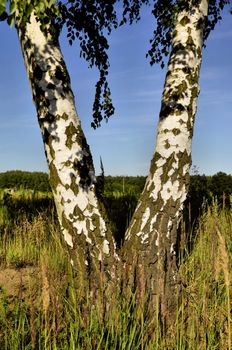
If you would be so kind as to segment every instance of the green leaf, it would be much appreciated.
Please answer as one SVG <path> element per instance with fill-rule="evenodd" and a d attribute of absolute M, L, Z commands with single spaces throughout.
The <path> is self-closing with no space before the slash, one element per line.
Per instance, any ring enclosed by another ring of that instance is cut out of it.
<path fill-rule="evenodd" d="M 10 6 L 10 14 L 14 14 L 18 8 L 18 5 L 16 1 L 11 1 Z"/>
<path fill-rule="evenodd" d="M 14 15 L 10 15 L 9 17 L 8 15 L 7 22 L 11 28 L 14 24 L 15 21 L 14 16 Z"/>
<path fill-rule="evenodd" d="M 48 9 L 49 7 L 50 9 L 55 2 L 54 0 L 49 0 L 47 1 L 46 1 Z"/>
<path fill-rule="evenodd" d="M 5 0 L 0 0 L 0 15 L 5 12 L 6 12 L 6 5 Z"/>
<path fill-rule="evenodd" d="M 45 3 L 43 2 L 39 2 L 39 10 L 43 13 L 45 10 Z"/>
<path fill-rule="evenodd" d="M 0 21 L 4 21 L 8 18 L 8 14 L 4 11 L 5 12 L 0 13 Z"/>

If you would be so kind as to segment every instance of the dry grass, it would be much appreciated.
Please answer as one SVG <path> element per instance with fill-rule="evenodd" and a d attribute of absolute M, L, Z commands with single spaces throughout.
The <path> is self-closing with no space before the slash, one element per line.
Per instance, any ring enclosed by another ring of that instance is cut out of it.
<path fill-rule="evenodd" d="M 184 287 L 181 304 L 171 334 L 162 335 L 159 328 L 158 315 L 154 314 L 152 318 L 147 317 L 152 314 L 146 307 L 146 290 L 140 290 L 140 302 L 137 306 L 134 294 L 128 292 L 127 297 L 120 295 L 120 282 L 119 280 L 108 295 L 97 293 L 94 301 L 87 292 L 83 299 L 79 296 L 75 278 L 56 223 L 46 216 L 39 214 L 30 221 L 24 216 L 15 224 L 0 226 L 2 238 L 0 245 L 1 258 L 0 277 L 0 349 L 76 349 L 111 349 L 128 350 L 199 349 L 218 350 L 231 349 L 231 284 L 232 250 L 232 212 L 221 211 L 215 205 L 203 215 L 198 231 L 193 235 L 193 250 L 185 253 L 180 268 L 180 272 Z M 120 273 L 118 277 L 124 279 L 124 274 Z"/>

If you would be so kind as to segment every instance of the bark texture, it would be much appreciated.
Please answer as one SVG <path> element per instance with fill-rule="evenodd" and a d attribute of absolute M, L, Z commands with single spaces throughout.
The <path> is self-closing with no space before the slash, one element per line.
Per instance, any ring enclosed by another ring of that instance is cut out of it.
<path fill-rule="evenodd" d="M 194 121 L 199 91 L 199 75 L 202 56 L 203 34 L 205 19 L 208 12 L 208 0 L 201 0 L 198 6 L 191 6 L 191 12 L 182 11 L 178 15 L 173 37 L 172 46 L 164 88 L 158 127 L 156 146 L 149 173 L 145 186 L 125 238 L 125 246 L 126 256 L 130 252 L 132 261 L 133 252 L 137 255 L 136 280 L 139 284 L 138 288 L 147 288 L 151 296 L 151 301 L 160 307 L 160 313 L 165 325 L 169 315 L 175 311 L 180 287 L 178 276 L 177 261 L 178 239 L 178 226 L 181 218 L 183 206 L 187 194 L 189 179 L 189 171 L 191 164 L 191 149 Z"/>
<path fill-rule="evenodd" d="M 78 274 L 82 281 L 87 280 L 86 273 L 104 268 L 108 273 L 112 272 L 112 265 L 117 257 L 112 236 L 106 226 L 103 207 L 97 197 L 96 181 L 91 153 L 82 129 L 76 110 L 68 72 L 56 36 L 52 34 L 52 29 L 46 36 L 41 30 L 40 25 L 33 13 L 28 24 L 17 28 L 23 55 L 40 126 L 50 175 L 50 180 L 61 228 L 72 257 L 72 263 L 76 267 Z"/>

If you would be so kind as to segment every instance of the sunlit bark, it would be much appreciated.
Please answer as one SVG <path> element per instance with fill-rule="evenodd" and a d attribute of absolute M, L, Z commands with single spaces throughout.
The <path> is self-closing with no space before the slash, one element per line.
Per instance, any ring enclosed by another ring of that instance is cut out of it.
<path fill-rule="evenodd" d="M 61 228 L 71 254 L 73 263 L 77 270 L 79 276 L 86 280 L 86 273 L 103 268 L 108 272 L 112 272 L 112 265 L 116 256 L 114 244 L 111 233 L 107 228 L 103 208 L 97 197 L 96 182 L 91 154 L 82 129 L 76 110 L 68 72 L 56 36 L 50 32 L 46 35 L 41 31 L 40 24 L 32 13 L 30 20 L 24 27 L 20 26 L 18 32 L 24 59 L 40 126 L 50 175 L 50 182 L 53 193 Z"/>
<path fill-rule="evenodd" d="M 136 284 L 148 291 L 153 304 L 159 305 L 164 326 L 170 314 L 176 310 L 177 300 L 180 288 L 177 265 L 178 239 L 178 227 L 187 193 L 191 160 L 191 147 L 194 121 L 199 90 L 199 75 L 201 63 L 204 25 L 208 10 L 208 0 L 202 0 L 191 6 L 191 11 L 178 13 L 162 100 L 155 151 L 146 183 L 125 239 L 125 261 L 132 265 L 132 258 L 136 255 Z M 17 29 L 36 107 L 50 173 L 50 179 L 61 227 L 66 241 L 70 249 L 74 265 L 85 281 L 87 271 L 96 271 L 101 264 L 110 274 L 116 258 L 114 244 L 111 234 L 107 228 L 102 209 L 96 193 L 96 183 L 90 151 L 82 130 L 76 111 L 68 73 L 57 41 L 51 33 L 45 36 L 40 29 L 39 24 L 32 14 L 30 23 Z"/>
<path fill-rule="evenodd" d="M 164 322 L 169 313 L 175 310 L 180 286 L 177 265 L 178 239 L 178 227 L 182 214 L 183 204 L 187 195 L 189 179 L 189 171 L 191 164 L 191 149 L 194 121 L 199 91 L 199 75 L 202 56 L 203 34 L 205 20 L 208 10 L 208 0 L 201 0 L 198 6 L 192 6 L 189 12 L 183 11 L 178 14 L 177 21 L 173 35 L 172 47 L 170 55 L 162 99 L 155 150 L 146 184 L 126 235 L 125 242 L 125 253 L 126 257 L 131 253 L 130 259 L 136 255 L 138 263 L 137 276 L 141 275 L 140 269 L 146 274 L 143 282 L 139 277 L 137 283 L 144 284 L 151 294 L 152 301 L 160 306 L 161 315 L 165 315 Z"/>

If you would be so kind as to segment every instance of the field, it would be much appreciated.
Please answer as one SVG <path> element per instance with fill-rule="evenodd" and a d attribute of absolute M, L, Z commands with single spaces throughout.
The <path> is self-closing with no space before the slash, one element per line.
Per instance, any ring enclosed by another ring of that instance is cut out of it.
<path fill-rule="evenodd" d="M 137 306 L 134 295 L 128 291 L 127 297 L 122 297 L 118 282 L 114 287 L 115 294 L 110 295 L 110 304 L 99 294 L 94 303 L 87 290 L 84 296 L 79 294 L 74 274 L 71 268 L 68 255 L 64 248 L 55 213 L 52 198 L 50 192 L 37 192 L 29 190 L 14 191 L 10 193 L 1 189 L 0 197 L 0 349 L 68 349 L 106 349 L 118 350 L 141 349 L 207 349 L 211 350 L 231 349 L 231 293 L 232 237 L 232 210 L 218 205 L 216 201 L 204 209 L 200 221 L 185 239 L 188 244 L 183 243 L 180 266 L 181 277 L 183 286 L 182 301 L 177 314 L 175 324 L 168 334 L 163 335 L 159 326 L 159 318 L 157 314 L 151 316 L 146 307 L 146 295 Z M 136 203 L 137 193 L 119 192 L 105 195 L 111 209 L 110 217 L 119 246 L 122 239 L 121 235 L 131 216 Z M 122 216 L 126 209 L 127 215 Z"/>

